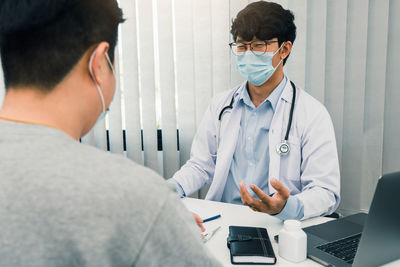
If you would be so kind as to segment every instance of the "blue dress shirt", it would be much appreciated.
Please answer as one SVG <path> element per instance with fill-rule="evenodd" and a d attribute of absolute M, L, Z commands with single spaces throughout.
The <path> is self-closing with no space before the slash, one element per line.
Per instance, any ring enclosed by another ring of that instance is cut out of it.
<path fill-rule="evenodd" d="M 285 76 L 280 83 L 263 102 L 256 108 L 249 95 L 248 90 L 243 90 L 238 99 L 238 105 L 242 110 L 239 133 L 237 142 L 223 195 L 221 201 L 229 203 L 242 204 L 239 187 L 238 184 L 243 181 L 252 195 L 257 198 L 253 191 L 248 186 L 251 184 L 255 184 L 267 194 L 270 194 L 268 181 L 269 171 L 269 130 L 272 119 L 282 92 L 285 87 L 288 79 Z M 276 216 L 283 220 L 288 219 L 301 219 L 303 216 L 303 206 L 300 200 L 290 196 L 283 211 Z"/>

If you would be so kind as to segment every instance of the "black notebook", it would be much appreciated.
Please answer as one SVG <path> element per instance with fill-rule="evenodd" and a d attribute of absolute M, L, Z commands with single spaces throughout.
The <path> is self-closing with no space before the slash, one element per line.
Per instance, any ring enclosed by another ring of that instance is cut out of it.
<path fill-rule="evenodd" d="M 227 241 L 228 248 L 230 249 L 231 260 L 232 264 L 276 264 L 276 259 L 268 234 L 267 229 L 263 228 L 254 227 L 234 226 L 229 226 L 229 235 Z"/>

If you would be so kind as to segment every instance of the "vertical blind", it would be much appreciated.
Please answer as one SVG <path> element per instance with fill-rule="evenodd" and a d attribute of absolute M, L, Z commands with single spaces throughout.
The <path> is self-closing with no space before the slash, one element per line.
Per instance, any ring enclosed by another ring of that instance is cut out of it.
<path fill-rule="evenodd" d="M 103 123 L 96 127 L 81 141 L 112 152 L 124 154 L 133 160 L 153 169 L 166 178 L 170 177 L 189 159 L 191 143 L 203 114 L 213 95 L 230 88 L 243 81 L 235 66 L 235 58 L 230 52 L 228 43 L 232 41 L 229 33 L 232 20 L 251 0 L 118 0 L 127 20 L 120 28 L 120 39 L 116 54 L 119 91 L 114 98 L 109 115 Z M 334 123 L 341 169 L 342 193 L 341 211 L 345 214 L 368 209 L 378 179 L 382 174 L 400 170 L 400 104 L 399 76 L 400 53 L 398 44 L 400 40 L 400 0 L 281 0 L 276 2 L 293 11 L 297 28 L 297 38 L 285 68 L 288 77 L 324 104 L 330 113 Z M 4 93 L 3 89 L 0 94 L 0 103 Z M 199 196 L 204 196 L 204 190 Z"/>

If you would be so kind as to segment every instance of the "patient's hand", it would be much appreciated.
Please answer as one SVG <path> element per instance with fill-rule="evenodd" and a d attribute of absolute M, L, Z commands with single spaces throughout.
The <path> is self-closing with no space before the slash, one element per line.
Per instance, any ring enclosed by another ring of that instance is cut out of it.
<path fill-rule="evenodd" d="M 250 187 L 253 191 L 260 199 L 253 198 L 246 188 L 244 182 L 239 184 L 240 188 L 241 197 L 243 204 L 249 206 L 252 210 L 267 213 L 271 215 L 275 215 L 281 212 L 285 206 L 288 199 L 290 195 L 290 191 L 278 181 L 275 179 L 271 179 L 271 184 L 277 191 L 272 197 L 264 193 L 260 188 L 253 184 L 250 185 Z"/>
<path fill-rule="evenodd" d="M 191 212 L 198 226 L 201 230 L 203 233 L 205 230 L 205 229 L 203 225 L 203 220 L 195 213 Z"/>

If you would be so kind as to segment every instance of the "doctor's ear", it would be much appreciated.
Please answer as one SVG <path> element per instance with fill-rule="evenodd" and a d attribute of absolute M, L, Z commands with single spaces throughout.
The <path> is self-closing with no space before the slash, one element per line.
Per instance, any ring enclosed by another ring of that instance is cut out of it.
<path fill-rule="evenodd" d="M 291 41 L 287 41 L 283 43 L 280 52 L 281 59 L 283 59 L 287 58 L 291 51 L 292 47 L 292 43 Z"/>

